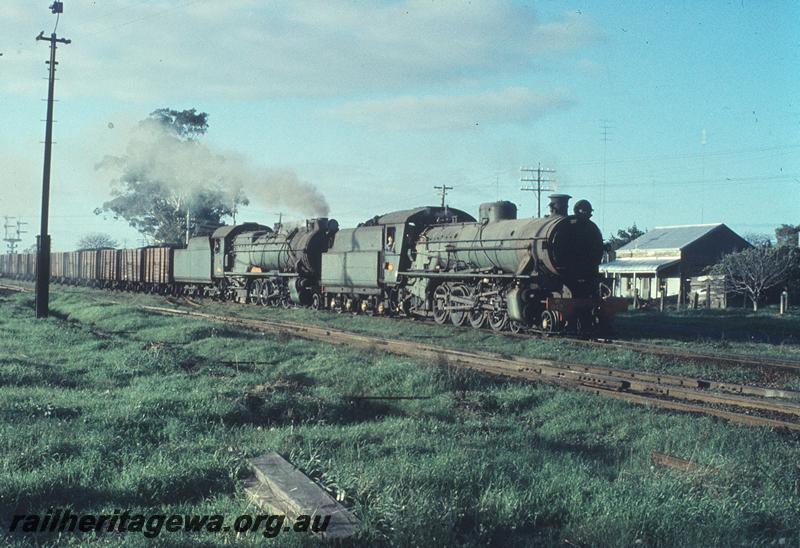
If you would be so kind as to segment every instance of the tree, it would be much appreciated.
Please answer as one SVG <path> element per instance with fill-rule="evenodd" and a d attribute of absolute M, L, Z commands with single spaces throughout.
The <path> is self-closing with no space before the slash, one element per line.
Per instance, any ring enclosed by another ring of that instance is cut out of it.
<path fill-rule="evenodd" d="M 142 121 L 141 124 L 147 124 L 153 122 L 169 128 L 176 133 L 175 134 L 184 139 L 194 139 L 206 133 L 208 126 L 208 114 L 204 112 L 198 113 L 194 108 L 187 110 L 181 111 L 165 108 L 154 110 L 150 115 L 148 119 Z"/>
<path fill-rule="evenodd" d="M 724 274 L 727 284 L 733 292 L 746 295 L 753 302 L 753 310 L 757 311 L 765 291 L 787 281 L 791 273 L 797 270 L 800 259 L 800 254 L 797 249 L 787 248 L 774 248 L 770 246 L 762 245 L 723 256 L 720 262 L 712 268 L 712 274 Z"/>
<path fill-rule="evenodd" d="M 772 247 L 772 242 L 770 236 L 767 234 L 752 232 L 746 233 L 741 236 L 749 243 L 753 246 L 758 247 Z"/>
<path fill-rule="evenodd" d="M 112 198 L 94 211 L 97 215 L 111 212 L 115 219 L 122 218 L 151 241 L 159 243 L 184 243 L 188 223 L 193 234 L 205 234 L 224 224 L 223 220 L 234 215 L 239 205 L 248 205 L 247 198 L 239 185 L 223 179 L 214 168 L 225 161 L 199 142 L 198 138 L 206 133 L 208 126 L 208 114 L 194 109 L 180 111 L 164 108 L 154 111 L 140 123 L 131 139 L 123 156 L 107 156 L 96 167 L 110 172 L 115 177 L 112 181 Z"/>
<path fill-rule="evenodd" d="M 783 224 L 775 230 L 776 238 L 776 246 L 790 246 L 797 247 L 798 243 L 798 233 L 800 233 L 800 225 L 795 226 L 787 224 Z"/>
<path fill-rule="evenodd" d="M 646 232 L 639 229 L 635 223 L 626 229 L 619 229 L 616 236 L 611 236 L 605 243 L 606 250 L 614 251 L 645 234 Z"/>
<path fill-rule="evenodd" d="M 78 241 L 78 249 L 116 248 L 118 244 L 111 236 L 105 233 L 97 232 L 91 232 L 83 235 Z"/>

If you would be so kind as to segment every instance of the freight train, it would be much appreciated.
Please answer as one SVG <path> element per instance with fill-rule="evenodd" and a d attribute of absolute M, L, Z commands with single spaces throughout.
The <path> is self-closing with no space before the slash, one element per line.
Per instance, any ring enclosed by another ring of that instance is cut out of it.
<path fill-rule="evenodd" d="M 568 211 L 569 195 L 552 194 L 546 217 L 518 219 L 515 204 L 503 200 L 480 205 L 478 219 L 463 211 L 447 207 L 422 207 L 373 217 L 353 228 L 341 229 L 334 219 L 318 218 L 290 228 L 249 223 L 221 227 L 209 235 L 191 238 L 185 247 L 153 246 L 135 249 L 93 249 L 51 254 L 50 275 L 54 283 L 91 285 L 111 289 L 213 298 L 270 306 L 301 306 L 345 312 L 430 318 L 437 322 L 500 330 L 595 334 L 608 328 L 614 315 L 627 307 L 625 301 L 602 294 L 598 269 L 603 251 L 602 234 L 591 220 L 592 208 L 587 200 L 577 201 L 571 215 Z M 0 255 L 0 276 L 34 280 L 35 254 Z"/>

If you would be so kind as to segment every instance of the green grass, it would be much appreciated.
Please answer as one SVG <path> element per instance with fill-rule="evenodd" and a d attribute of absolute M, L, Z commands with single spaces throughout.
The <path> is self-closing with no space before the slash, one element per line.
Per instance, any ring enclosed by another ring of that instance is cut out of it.
<path fill-rule="evenodd" d="M 590 545 L 766 545 L 783 538 L 789 546 L 800 542 L 800 440 L 767 429 L 735 426 L 708 418 L 669 413 L 549 387 L 485 377 L 440 364 L 421 364 L 404 358 L 234 330 L 200 320 L 146 315 L 132 306 L 88 301 L 83 294 L 56 290 L 51 305 L 58 318 L 33 321 L 31 295 L 0 297 L 0 527 L 5 528 L 12 514 L 65 506 L 81 512 L 110 513 L 117 508 L 152 513 L 255 513 L 241 490 L 246 458 L 275 449 L 332 492 L 340 493 L 364 525 L 352 545 L 554 545 L 569 542 Z M 145 544 L 146 539 L 131 533 L 127 536 L 5 537 L 7 543 Z M 262 544 L 260 534 L 237 539 L 232 532 L 194 536 L 164 533 L 157 540 L 164 545 L 192 542 Z M 652 450 L 690 459 L 701 467 L 691 474 L 651 467 Z M 316 544 L 311 537 L 286 532 L 273 542 L 282 546 Z M 351 395 L 411 395 L 428 397 L 422 400 L 352 400 Z"/>

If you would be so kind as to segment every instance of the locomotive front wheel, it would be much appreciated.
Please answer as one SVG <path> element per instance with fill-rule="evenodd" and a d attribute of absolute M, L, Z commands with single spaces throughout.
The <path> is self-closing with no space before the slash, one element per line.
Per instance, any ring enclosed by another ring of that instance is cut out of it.
<path fill-rule="evenodd" d="M 321 296 L 317 293 L 314 293 L 312 297 L 310 307 L 314 310 L 319 310 L 322 306 L 322 300 Z"/>
<path fill-rule="evenodd" d="M 552 333 L 557 332 L 560 328 L 560 322 L 557 313 L 553 311 L 549 310 L 545 310 L 541 316 L 541 329 L 546 333 Z"/>

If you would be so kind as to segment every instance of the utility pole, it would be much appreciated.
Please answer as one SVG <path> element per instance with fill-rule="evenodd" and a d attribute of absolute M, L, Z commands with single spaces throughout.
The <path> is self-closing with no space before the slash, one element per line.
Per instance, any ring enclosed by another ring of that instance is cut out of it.
<path fill-rule="evenodd" d="M 604 234 L 605 228 L 606 196 L 607 172 L 607 144 L 609 140 L 609 130 L 613 128 L 609 124 L 610 120 L 602 119 L 600 121 L 601 137 L 603 144 L 603 178 L 601 192 L 601 230 Z"/>
<path fill-rule="evenodd" d="M 50 264 L 50 237 L 48 230 L 50 180 L 54 91 L 56 64 L 56 55 L 57 43 L 70 44 L 71 40 L 57 37 L 55 29 L 47 39 L 42 31 L 35 39 L 50 41 L 49 78 L 44 158 L 40 233 L 37 239 L 37 247 L 38 251 L 36 267 L 37 271 L 35 305 L 37 318 L 43 318 L 49 316 L 49 286 Z M 52 13 L 58 16 L 63 12 L 63 2 L 55 1 L 50 8 Z"/>
<path fill-rule="evenodd" d="M 439 194 L 441 197 L 441 207 L 447 211 L 446 198 L 447 190 L 451 190 L 455 187 L 444 185 L 440 186 L 434 186 L 434 189 L 439 190 Z"/>
<path fill-rule="evenodd" d="M 191 220 L 190 215 L 190 210 L 187 206 L 185 225 L 186 223 L 186 229 L 185 242 L 188 247 L 189 240 L 191 235 L 190 230 L 190 224 Z"/>
<path fill-rule="evenodd" d="M 525 187 L 521 187 L 520 191 L 529 191 L 537 193 L 537 217 L 541 218 L 541 199 L 542 193 L 552 191 L 554 190 L 550 188 L 542 188 L 542 183 L 554 182 L 552 179 L 543 178 L 542 175 L 555 173 L 555 170 L 551 169 L 543 169 L 540 162 L 536 168 L 523 167 L 519 170 L 524 174 L 531 174 L 536 173 L 535 177 L 523 175 L 520 180 L 522 182 L 536 183 L 535 187 L 529 186 Z"/>
<path fill-rule="evenodd" d="M 15 223 L 11 222 L 16 218 L 5 216 L 4 219 L 4 237 L 3 241 L 7 242 L 8 248 L 8 253 L 15 254 L 17 245 L 22 240 L 21 235 L 27 232 L 22 230 L 22 226 L 28 224 L 17 219 Z M 9 229 L 13 229 L 10 234 Z"/>
<path fill-rule="evenodd" d="M 701 134 L 701 145 L 702 149 L 701 162 L 702 166 L 701 181 L 702 181 L 699 194 L 700 194 L 700 223 L 704 223 L 704 212 L 705 190 L 705 153 L 707 141 L 707 136 L 706 129 L 703 127 Z"/>

